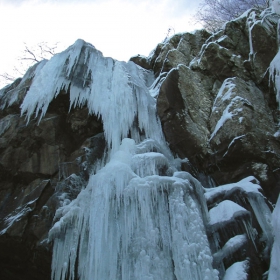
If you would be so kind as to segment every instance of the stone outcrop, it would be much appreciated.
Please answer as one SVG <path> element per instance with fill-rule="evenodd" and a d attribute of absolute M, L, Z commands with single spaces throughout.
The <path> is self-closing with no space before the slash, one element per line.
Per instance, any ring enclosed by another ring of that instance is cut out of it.
<path fill-rule="evenodd" d="M 102 123 L 97 117 L 89 115 L 86 107 L 69 111 L 69 99 L 66 93 L 62 94 L 51 103 L 47 114 L 40 124 L 34 119 L 27 124 L 25 118 L 20 115 L 19 106 L 32 81 L 32 72 L 41 65 L 37 65 L 31 69 L 22 80 L 15 81 L 12 85 L 2 89 L 1 94 L 0 149 L 0 176 L 1 180 L 0 193 L 0 261 L 0 279 L 50 279 L 51 259 L 51 244 L 47 243 L 48 232 L 53 223 L 53 217 L 58 207 L 68 199 L 69 201 L 76 197 L 88 178 L 93 161 L 101 157 L 105 146 Z M 15 100 L 11 99 L 14 95 L 19 97 Z"/>
<path fill-rule="evenodd" d="M 253 9 L 234 21 L 226 23 L 223 29 L 209 37 L 202 46 L 200 52 L 187 65 L 183 59 L 181 64 L 176 58 L 170 63 L 174 68 L 167 73 L 162 73 L 165 69 L 163 65 L 161 75 L 166 77 L 161 86 L 157 101 L 159 114 L 165 135 L 173 151 L 181 157 L 187 157 L 193 165 L 197 173 L 203 173 L 209 175 L 219 184 L 235 181 L 254 174 L 261 182 L 268 197 L 274 202 L 279 192 L 279 162 L 278 113 L 275 94 L 268 77 L 268 69 L 271 61 L 277 52 L 277 21 L 279 17 L 266 11 L 261 13 Z M 155 61 L 167 61 L 168 57 L 165 48 L 170 48 L 171 43 L 166 43 L 166 47 L 161 47 L 161 51 Z M 173 49 L 169 49 L 170 54 Z M 173 37 L 170 41 L 174 41 Z"/>
<path fill-rule="evenodd" d="M 262 279 L 262 275 L 268 269 L 270 244 L 261 237 L 265 230 L 259 224 L 257 212 L 254 208 L 255 201 L 266 205 L 264 201 L 275 203 L 280 190 L 280 147 L 279 114 L 273 82 L 269 80 L 268 70 L 271 61 L 277 52 L 277 22 L 280 17 L 267 11 L 261 12 L 253 9 L 244 14 L 236 20 L 226 23 L 222 30 L 212 35 L 204 30 L 188 33 L 177 34 L 159 44 L 149 57 L 137 55 L 130 60 L 143 68 L 154 72 L 156 79 L 154 87 L 159 89 L 157 96 L 157 110 L 165 137 L 173 153 L 181 158 L 188 158 L 182 164 L 182 170 L 188 171 L 204 185 L 209 211 L 227 200 L 243 208 L 246 217 L 246 227 L 236 217 L 229 224 L 209 226 L 208 235 L 210 240 L 214 240 L 220 234 L 220 246 L 213 246 L 214 265 L 221 273 L 235 261 L 251 258 L 249 275 L 250 279 Z M 94 115 L 90 115 L 86 106 L 69 109 L 69 95 L 71 87 L 62 89 L 57 97 L 52 101 L 44 118 L 38 124 L 38 119 L 32 119 L 27 123 L 25 116 L 21 116 L 20 107 L 36 72 L 47 62 L 43 61 L 29 69 L 25 76 L 0 91 L 0 247 L 0 278 L 8 280 L 25 279 L 50 279 L 51 259 L 52 248 L 47 239 L 57 208 L 75 199 L 81 190 L 85 186 L 94 163 L 102 157 L 105 147 L 102 121 Z M 242 189 L 245 177 L 248 177 L 247 184 L 261 185 L 265 196 L 253 194 Z M 226 187 L 220 187 L 221 191 L 217 196 L 207 197 L 211 187 L 232 183 L 239 182 L 229 191 L 224 191 Z M 240 247 L 229 256 L 227 242 L 232 238 L 241 239 Z M 247 226 L 251 228 L 256 227 L 256 240 L 248 238 Z M 76 76 L 87 71 L 81 63 L 77 69 Z M 225 235 L 223 226 L 228 226 L 233 234 Z M 271 206 L 263 206 L 264 211 L 272 210 Z"/>

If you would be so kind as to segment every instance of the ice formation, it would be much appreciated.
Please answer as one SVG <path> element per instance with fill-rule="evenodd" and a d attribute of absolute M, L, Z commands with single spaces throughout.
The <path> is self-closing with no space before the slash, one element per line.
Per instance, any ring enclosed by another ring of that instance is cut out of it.
<path fill-rule="evenodd" d="M 232 194 L 237 191 L 242 192 L 242 196 L 247 199 L 260 226 L 262 230 L 262 237 L 266 242 L 266 249 L 268 253 L 271 248 L 273 237 L 272 238 L 271 212 L 267 205 L 264 197 L 261 192 L 261 188 L 257 179 L 252 176 L 248 176 L 250 177 L 245 178 L 238 182 L 220 186 L 215 188 L 209 188 L 205 190 L 205 197 L 209 204 L 216 202 L 219 197 L 224 198 Z M 212 224 L 219 223 L 223 221 L 230 221 L 234 216 L 239 215 L 246 214 L 247 210 L 238 205 L 231 201 L 224 200 L 219 204 L 215 207 L 210 210 L 210 218 L 212 215 Z M 254 235 L 251 233 L 247 234 L 252 237 Z M 220 211 L 222 207 L 224 211 Z M 248 231 L 250 232 L 250 228 Z"/>
<path fill-rule="evenodd" d="M 213 255 L 214 259 L 215 262 L 220 263 L 226 257 L 230 255 L 241 248 L 247 242 L 247 238 L 245 234 L 241 234 L 243 235 L 237 235 L 229 239 L 225 245 L 224 244 L 223 248 Z"/>
<path fill-rule="evenodd" d="M 237 262 L 235 263 L 226 270 L 226 273 L 223 279 L 224 280 L 247 280 L 247 275 L 248 277 L 247 271 L 249 266 L 248 261 L 243 261 L 241 262 Z"/>
<path fill-rule="evenodd" d="M 152 72 L 147 71 L 130 62 L 126 63 L 103 57 L 93 46 L 79 39 L 74 45 L 62 53 L 55 56 L 35 74 L 32 85 L 23 102 L 21 108 L 28 121 L 33 117 L 33 113 L 41 119 L 45 114 L 50 103 L 62 90 L 70 92 L 70 107 L 87 105 L 89 112 L 102 118 L 107 146 L 107 151 L 104 157 L 104 164 L 90 178 L 88 183 L 75 200 L 59 208 L 56 214 L 56 222 L 50 232 L 49 237 L 53 242 L 52 280 L 73 279 L 77 278 L 86 280 L 97 279 L 155 279 L 199 279 L 207 280 L 218 279 L 218 273 L 212 266 L 212 257 L 205 229 L 207 218 L 207 212 L 202 186 L 189 174 L 178 169 L 179 160 L 174 159 L 165 142 L 157 116 L 154 96 L 158 85 L 154 80 Z"/>
<path fill-rule="evenodd" d="M 214 226 L 215 225 L 220 226 L 218 225 L 223 224 L 226 222 L 232 221 L 235 217 L 247 215 L 250 213 L 248 211 L 239 205 L 229 200 L 224 200 L 216 206 L 212 208 L 209 212 L 210 218 L 210 225 Z"/>
<path fill-rule="evenodd" d="M 280 271 L 279 257 L 280 253 L 280 218 L 279 220 L 280 214 L 280 196 L 279 196 L 274 210 L 272 216 L 272 221 L 274 236 L 274 243 L 272 249 L 271 256 L 271 260 L 268 280 L 275 280 L 279 279 Z"/>
<path fill-rule="evenodd" d="M 246 221 L 250 214 L 248 210 L 229 200 L 221 201 L 208 212 L 206 202 L 211 203 L 217 198 L 238 189 L 245 193 L 267 240 L 271 240 L 270 213 L 254 177 L 249 177 L 237 183 L 206 189 L 188 173 L 180 170 L 182 160 L 174 158 L 165 142 L 160 124 L 156 114 L 156 97 L 164 77 L 160 76 L 155 80 L 152 72 L 143 69 L 132 62 L 125 63 L 106 58 L 90 44 L 78 39 L 75 44 L 60 54 L 54 56 L 50 61 L 41 63 L 28 74 L 34 80 L 21 105 L 21 112 L 29 121 L 39 116 L 39 123 L 46 113 L 50 102 L 59 94 L 70 94 L 70 107 L 87 106 L 90 114 L 95 114 L 102 119 L 107 146 L 102 160 L 95 166 L 87 184 L 75 200 L 71 201 L 62 195 L 60 198 L 62 207 L 57 210 L 55 218 L 56 222 L 49 233 L 49 240 L 53 242 L 52 280 L 79 279 L 87 280 L 98 279 L 113 279 L 157 280 L 168 279 L 211 280 L 218 279 L 218 271 L 212 267 L 213 258 L 206 232 L 208 228 L 218 229 L 236 218 L 241 218 L 247 232 L 232 237 L 220 248 L 218 244 L 214 253 L 214 261 L 222 262 L 224 258 L 241 248 L 248 238 L 254 242 L 251 225 Z M 228 79 L 221 89 L 214 103 L 213 112 L 220 102 L 228 100 L 235 91 L 234 79 Z M 241 273 L 242 277 L 246 275 L 247 261 L 235 264 L 227 270 L 224 279 L 233 279 Z M 226 121 L 239 112 L 229 112 L 230 103 L 212 134 L 211 139 Z M 68 175 L 63 164 L 60 169 L 60 176 L 64 178 Z M 10 123 L 6 119 L 0 126 L 0 134 Z M 75 175 L 70 175 L 67 180 L 75 185 L 76 180 Z M 16 101 L 16 91 L 14 97 L 6 102 L 7 106 Z M 240 97 L 234 97 L 233 102 Z"/>

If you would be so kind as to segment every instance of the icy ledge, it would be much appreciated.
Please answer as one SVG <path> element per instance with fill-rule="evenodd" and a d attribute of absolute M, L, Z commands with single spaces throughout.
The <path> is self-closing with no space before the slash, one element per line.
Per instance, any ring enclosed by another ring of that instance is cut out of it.
<path fill-rule="evenodd" d="M 280 267 L 279 263 L 280 249 L 280 195 L 279 197 L 272 215 L 272 221 L 274 237 L 274 243 L 272 249 L 271 256 L 271 260 L 268 280 L 278 280 L 280 275 Z"/>
<path fill-rule="evenodd" d="M 266 203 L 265 197 L 261 193 L 262 189 L 259 184 L 259 182 L 254 176 L 250 176 L 238 182 L 230 184 L 224 185 L 214 188 L 205 189 L 205 196 L 208 204 L 213 204 L 225 199 L 231 196 L 237 192 L 241 192 L 243 197 L 247 198 L 248 201 L 262 230 L 263 234 L 263 238 L 266 242 L 267 246 L 266 251 L 269 252 L 273 241 L 271 219 L 271 212 L 269 208 Z M 225 206 L 223 211 L 228 212 L 233 207 L 226 207 L 232 205 L 224 205 L 224 201 L 217 205 L 221 204 Z M 221 215 L 218 210 L 217 214 Z M 244 212 L 240 211 L 239 214 Z M 237 209 L 235 206 L 237 213 L 238 213 Z"/>
<path fill-rule="evenodd" d="M 158 88 L 154 83 L 153 73 L 143 69 L 132 62 L 125 63 L 106 58 L 90 44 L 79 39 L 75 44 L 62 53 L 56 55 L 35 72 L 32 84 L 21 105 L 22 115 L 26 115 L 27 121 L 39 117 L 39 122 L 47 112 L 50 102 L 59 94 L 69 94 L 70 104 L 69 110 L 77 106 L 87 106 L 90 114 L 95 114 L 102 119 L 107 146 L 104 155 L 105 159 L 90 177 L 88 183 L 75 200 L 66 202 L 56 211 L 55 223 L 48 236 L 53 243 L 52 280 L 78 279 L 89 280 L 93 279 L 122 280 L 176 279 L 203 280 L 218 279 L 218 273 L 212 266 L 212 256 L 205 228 L 207 217 L 205 200 L 202 186 L 188 173 L 180 171 L 180 160 L 174 159 L 163 137 L 161 126 L 156 114 L 156 101 L 152 96 Z"/>

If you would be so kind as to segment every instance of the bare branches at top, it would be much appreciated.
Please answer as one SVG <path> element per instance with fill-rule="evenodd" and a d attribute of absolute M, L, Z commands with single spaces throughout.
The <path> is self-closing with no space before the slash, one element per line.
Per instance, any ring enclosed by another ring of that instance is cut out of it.
<path fill-rule="evenodd" d="M 252 8 L 265 9 L 268 5 L 268 0 L 204 0 L 199 10 L 196 15 L 197 20 L 203 24 L 204 28 L 211 32 L 213 32 L 220 28 L 226 21 L 229 21 L 239 16 L 249 9 Z"/>

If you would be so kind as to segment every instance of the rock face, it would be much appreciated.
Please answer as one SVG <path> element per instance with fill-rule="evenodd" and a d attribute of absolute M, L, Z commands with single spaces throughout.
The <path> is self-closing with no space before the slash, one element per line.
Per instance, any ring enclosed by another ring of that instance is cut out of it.
<path fill-rule="evenodd" d="M 51 244 L 47 243 L 48 232 L 53 222 L 53 218 L 56 210 L 66 198 L 71 199 L 75 198 L 83 186 L 82 181 L 87 180 L 89 171 L 87 167 L 94 159 L 98 159 L 102 154 L 104 147 L 103 129 L 101 121 L 89 115 L 86 107 L 69 111 L 69 99 L 66 93 L 62 94 L 51 103 L 46 117 L 38 124 L 36 119 L 32 120 L 27 124 L 25 118 L 20 116 L 20 110 L 19 106 L 32 81 L 32 75 L 40 65 L 33 66 L 22 80 L 18 80 L 12 85 L 2 89 L 1 102 L 2 108 L 0 126 L 1 130 L 0 169 L 1 186 L 0 191 L 0 228 L 1 234 L 0 243 L 1 248 L 0 257 L 1 261 L 0 270 L 1 279 L 50 279 L 51 259 Z M 74 181 L 81 182 L 78 190 L 75 184 L 75 189 L 70 185 Z M 11 97 L 12 93 L 19 96 L 14 103 Z M 4 106 L 9 102 L 13 102 L 9 107 Z"/>
<path fill-rule="evenodd" d="M 226 24 L 223 30 L 209 37 L 202 46 L 199 54 L 188 64 L 183 59 L 178 63 L 175 58 L 171 63 L 174 68 L 167 73 L 163 73 L 167 68 L 162 67 L 161 74 L 166 76 L 161 86 L 158 98 L 158 111 L 166 138 L 174 152 L 181 157 L 187 157 L 198 172 L 210 175 L 218 185 L 239 180 L 248 175 L 254 175 L 260 180 L 266 194 L 275 204 L 279 190 L 279 162 L 278 111 L 274 90 L 271 86 L 267 71 L 271 61 L 277 52 L 276 25 L 278 15 L 270 14 L 266 11 L 261 14 L 255 10 L 251 10 L 239 18 Z M 155 61 L 162 61 L 163 56 L 169 59 L 163 47 Z M 174 47 L 173 51 L 178 50 Z"/>
<path fill-rule="evenodd" d="M 208 237 L 212 245 L 213 265 L 223 276 L 228 268 L 242 261 L 249 279 L 261 279 L 269 266 L 269 257 L 272 241 L 270 219 L 271 204 L 276 202 L 280 189 L 280 148 L 279 115 L 273 81 L 269 80 L 268 68 L 278 49 L 277 40 L 277 22 L 279 17 L 268 10 L 261 13 L 256 10 L 251 10 L 235 20 L 227 23 L 221 31 L 212 35 L 203 30 L 192 33 L 177 34 L 157 46 L 149 57 L 135 56 L 130 60 L 146 69 L 153 71 L 156 78 L 154 86 L 157 102 L 157 111 L 165 137 L 173 153 L 183 159 L 182 170 L 188 171 L 202 183 L 209 212 Z M 39 123 L 37 118 L 31 118 L 29 122 L 21 114 L 20 107 L 36 73 L 46 64 L 45 60 L 29 69 L 25 76 L 0 91 L 0 180 L 0 278 L 8 280 L 25 279 L 50 279 L 52 246 L 48 241 L 48 235 L 57 209 L 75 199 L 88 180 L 93 164 L 101 158 L 105 149 L 103 122 L 96 116 L 90 114 L 85 104 L 69 110 L 71 86 L 60 89 L 56 98 L 51 102 L 46 114 Z M 223 224 L 214 221 L 218 213 L 229 206 L 232 210 Z M 87 72 L 86 66 L 80 63 L 73 79 Z M 261 205 L 259 210 L 266 214 L 267 220 L 261 220 L 257 205 Z M 258 193 L 262 185 L 264 196 Z M 231 228 L 231 233 L 225 231 L 225 227 Z M 85 51 L 81 56 L 81 62 L 85 56 Z M 72 84 L 79 83 L 77 78 Z"/>

